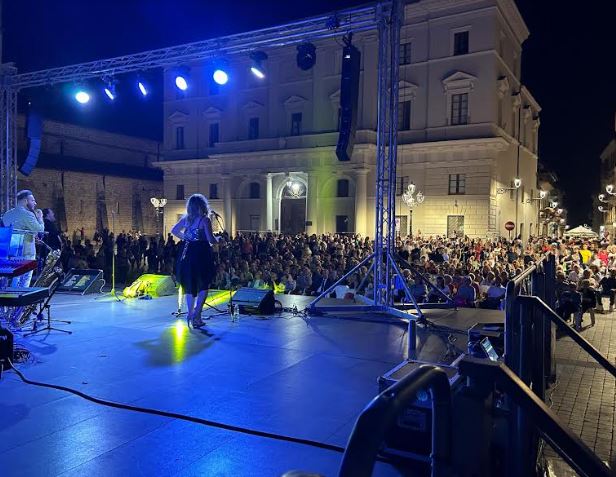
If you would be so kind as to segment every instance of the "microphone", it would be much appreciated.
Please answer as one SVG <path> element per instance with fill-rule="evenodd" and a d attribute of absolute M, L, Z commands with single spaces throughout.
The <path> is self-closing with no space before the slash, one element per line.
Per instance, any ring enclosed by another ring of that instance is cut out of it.
<path fill-rule="evenodd" d="M 215 216 L 219 218 L 223 218 L 222 217 L 220 214 L 213 210 L 211 210 L 211 213 Z"/>

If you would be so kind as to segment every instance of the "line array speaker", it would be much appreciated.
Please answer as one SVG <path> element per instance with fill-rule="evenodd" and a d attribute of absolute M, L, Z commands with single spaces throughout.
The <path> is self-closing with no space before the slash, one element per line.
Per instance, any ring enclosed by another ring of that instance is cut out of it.
<path fill-rule="evenodd" d="M 359 89 L 360 71 L 360 59 L 361 55 L 358 49 L 349 43 L 343 49 L 342 70 L 341 75 L 339 125 L 339 136 L 336 149 L 336 155 L 340 161 L 350 161 L 354 147 L 357 122 Z"/>

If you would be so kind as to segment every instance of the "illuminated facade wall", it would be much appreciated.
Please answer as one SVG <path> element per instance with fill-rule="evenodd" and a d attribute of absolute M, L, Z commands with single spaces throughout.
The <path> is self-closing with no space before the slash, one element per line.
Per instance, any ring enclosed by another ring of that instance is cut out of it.
<path fill-rule="evenodd" d="M 353 232 L 374 235 L 375 187 L 377 34 L 367 32 L 353 38 L 362 55 L 357 138 L 352 160 L 344 164 L 335 157 L 340 89 L 341 47 L 335 40 L 317 43 L 317 61 L 313 68 L 304 72 L 296 66 L 295 47 L 268 52 L 266 79 L 260 81 L 249 72 L 250 59 L 238 59 L 229 66 L 230 83 L 217 87 L 211 83 L 211 65 L 192 65 L 188 92 L 177 93 L 172 70 L 165 77 L 165 114 L 164 161 L 158 164 L 164 171 L 168 222 L 174 221 L 184 206 L 182 198 L 199 191 L 225 216 L 226 228 L 236 230 L 285 230 L 300 209 L 282 198 L 287 181 L 299 182 L 306 193 L 305 204 L 305 230 L 310 233 Z M 504 222 L 515 221 L 524 236 L 535 231 L 537 220 L 537 188 L 537 151 L 540 108 L 528 90 L 520 84 L 521 46 L 529 32 L 512 0 L 479 0 L 447 1 L 425 0 L 406 6 L 401 45 L 398 192 L 412 181 L 426 196 L 425 202 L 411 212 L 401 200 L 396 203 L 402 232 L 427 235 L 451 233 L 456 225 L 464 233 L 474 236 L 505 235 Z M 511 186 L 514 176 L 523 179 L 519 190 L 497 195 L 497 189 Z"/>

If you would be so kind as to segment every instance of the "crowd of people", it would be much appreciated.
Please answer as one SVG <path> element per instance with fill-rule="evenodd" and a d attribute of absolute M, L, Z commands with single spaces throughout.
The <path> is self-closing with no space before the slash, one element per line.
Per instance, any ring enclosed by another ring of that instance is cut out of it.
<path fill-rule="evenodd" d="M 547 251 L 557 252 L 558 260 L 558 307 L 564 318 L 573 317 L 576 326 L 580 327 L 582 314 L 602 306 L 602 297 L 608 297 L 612 309 L 614 305 L 614 291 L 616 287 L 616 246 L 596 241 L 532 238 L 527 241 L 503 239 L 452 238 L 436 237 L 400 237 L 396 243 L 396 251 L 402 260 L 401 274 L 393 283 L 398 301 L 409 301 L 403 282 L 416 302 L 440 302 L 451 299 L 457 306 L 473 307 L 502 308 L 508 282 Z M 347 234 L 299 235 L 239 233 L 231 237 L 224 232 L 218 242 L 212 245 L 215 267 L 212 289 L 226 289 L 244 286 L 273 289 L 279 293 L 318 295 L 328 289 L 372 252 L 373 244 L 370 238 Z M 174 274 L 176 261 L 182 250 L 181 243 L 170 234 L 166 237 L 146 237 L 142 234 L 122 232 L 116 237 L 106 229 L 89 239 L 76 232 L 71 239 L 65 236 L 61 260 L 64 268 L 98 268 L 104 270 L 106 280 L 111 280 L 112 256 L 115 243 L 116 257 L 116 283 L 130 283 L 143 273 Z M 372 280 L 362 280 L 368 273 L 368 266 L 363 266 L 330 292 L 332 296 L 352 296 L 356 293 L 367 295 L 372 294 Z M 429 280 L 424 281 L 416 271 Z"/>

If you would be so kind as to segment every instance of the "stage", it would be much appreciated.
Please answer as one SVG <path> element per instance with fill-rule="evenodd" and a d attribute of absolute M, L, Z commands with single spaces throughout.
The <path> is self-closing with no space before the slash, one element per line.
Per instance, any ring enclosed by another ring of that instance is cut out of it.
<path fill-rule="evenodd" d="M 133 299 L 119 302 L 110 297 L 56 295 L 51 311 L 55 318 L 73 320 L 71 325 L 59 326 L 74 332 L 70 335 L 56 332 L 44 333 L 16 341 L 32 351 L 35 361 L 18 366 L 28 378 L 72 387 L 99 398 L 196 416 L 237 426 L 344 446 L 359 413 L 378 391 L 376 379 L 406 358 L 407 340 L 406 323 L 363 314 L 360 320 L 351 313 L 309 317 L 288 312 L 264 317 L 243 315 L 234 323 L 226 315 L 210 319 L 204 331 L 187 329 L 185 321 L 172 316 L 178 301 L 172 296 L 148 300 Z M 138 475 L 277 476 L 289 470 L 300 469 L 330 476 L 337 474 L 341 453 L 234 432 L 192 423 L 101 406 L 67 393 L 23 384 L 14 373 L 7 372 L 0 382 L 0 456 L 3 476 L 102 475 Z M 426 317 L 442 326 L 469 327 L 480 321 L 502 321 L 503 313 L 480 310 L 430 310 Z M 418 335 L 418 359 L 448 363 L 446 336 L 420 331 Z M 303 309 L 311 298 L 285 295 L 281 298 L 285 307 Z M 374 476 L 406 475 L 399 470 L 382 463 L 377 465 Z M 462 334 L 456 334 L 455 348 L 465 352 L 466 342 Z"/>

